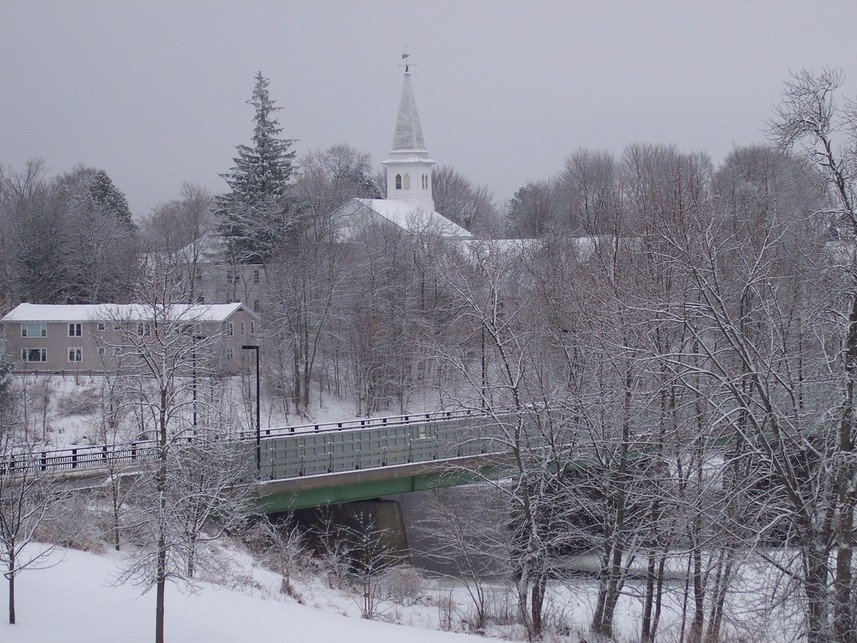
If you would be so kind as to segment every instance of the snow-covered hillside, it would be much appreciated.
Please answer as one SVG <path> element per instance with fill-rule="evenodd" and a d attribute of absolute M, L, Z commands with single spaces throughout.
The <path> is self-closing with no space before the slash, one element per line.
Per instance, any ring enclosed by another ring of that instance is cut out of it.
<path fill-rule="evenodd" d="M 231 579 L 235 590 L 201 581 L 196 592 L 168 585 L 166 607 L 166 638 L 171 643 L 234 643 L 242 641 L 298 641 L 302 643 L 340 642 L 355 643 L 462 643 L 485 639 L 480 637 L 427 630 L 345 616 L 336 611 L 349 611 L 347 605 L 336 606 L 336 593 L 316 598 L 319 606 L 302 605 L 277 593 L 279 577 L 256 567 L 251 576 Z M 57 555 L 58 564 L 50 568 L 25 572 L 18 577 L 16 589 L 18 625 L 11 626 L 4 621 L 0 628 L 0 640 L 12 643 L 148 643 L 154 639 L 154 592 L 142 595 L 131 585 L 114 586 L 121 562 L 118 555 L 101 555 L 61 549 Z M 6 605 L 8 597 L 5 581 L 0 589 L 0 604 Z"/>

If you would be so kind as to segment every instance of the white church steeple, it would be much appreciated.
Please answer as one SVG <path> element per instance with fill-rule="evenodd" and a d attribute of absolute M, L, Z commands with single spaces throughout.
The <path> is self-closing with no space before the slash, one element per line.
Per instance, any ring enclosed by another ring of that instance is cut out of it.
<path fill-rule="evenodd" d="M 387 199 L 406 202 L 414 208 L 430 213 L 434 212 L 434 202 L 432 196 L 431 168 L 436 163 L 428 157 L 411 86 L 407 52 L 403 57 L 406 61 L 404 78 L 392 149 L 387 160 L 383 161 L 386 171 Z"/>

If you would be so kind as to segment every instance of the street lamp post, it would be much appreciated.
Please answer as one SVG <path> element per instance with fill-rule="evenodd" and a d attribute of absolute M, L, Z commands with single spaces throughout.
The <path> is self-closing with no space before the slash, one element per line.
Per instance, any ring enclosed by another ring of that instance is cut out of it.
<path fill-rule="evenodd" d="M 260 358 L 259 345 L 242 345 L 242 350 L 251 350 L 255 351 L 256 381 L 256 457 L 257 479 L 261 477 L 261 442 L 260 419 Z"/>

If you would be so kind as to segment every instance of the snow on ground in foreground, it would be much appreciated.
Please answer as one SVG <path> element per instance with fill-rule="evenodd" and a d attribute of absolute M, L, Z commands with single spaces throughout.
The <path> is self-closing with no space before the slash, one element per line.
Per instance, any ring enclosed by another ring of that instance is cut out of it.
<path fill-rule="evenodd" d="M 142 643 L 154 640 L 155 590 L 142 595 L 131 585 L 113 586 L 119 567 L 119 558 L 61 549 L 59 563 L 48 569 L 25 571 L 16 581 L 17 625 L 9 625 L 7 615 L 8 585 L 1 579 L 0 604 L 3 608 L 0 640 L 11 643 Z M 243 641 L 299 640 L 303 643 L 327 642 L 370 643 L 462 643 L 485 639 L 480 637 L 425 630 L 347 617 L 301 605 L 291 601 L 268 600 L 201 582 L 199 592 L 194 594 L 170 584 L 167 589 L 165 638 L 170 643 L 232 643 Z"/>

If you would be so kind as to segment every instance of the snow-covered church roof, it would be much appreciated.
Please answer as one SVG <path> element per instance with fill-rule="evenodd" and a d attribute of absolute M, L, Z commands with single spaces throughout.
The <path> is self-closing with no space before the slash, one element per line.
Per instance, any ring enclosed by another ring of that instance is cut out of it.
<path fill-rule="evenodd" d="M 470 232 L 435 211 L 428 211 L 418 208 L 407 202 L 393 199 L 377 199 L 355 198 L 347 202 L 334 213 L 334 218 L 339 219 L 346 231 L 345 237 L 352 237 L 356 229 L 374 216 L 382 219 L 409 233 L 432 232 L 445 237 L 468 238 L 472 236 Z"/>

